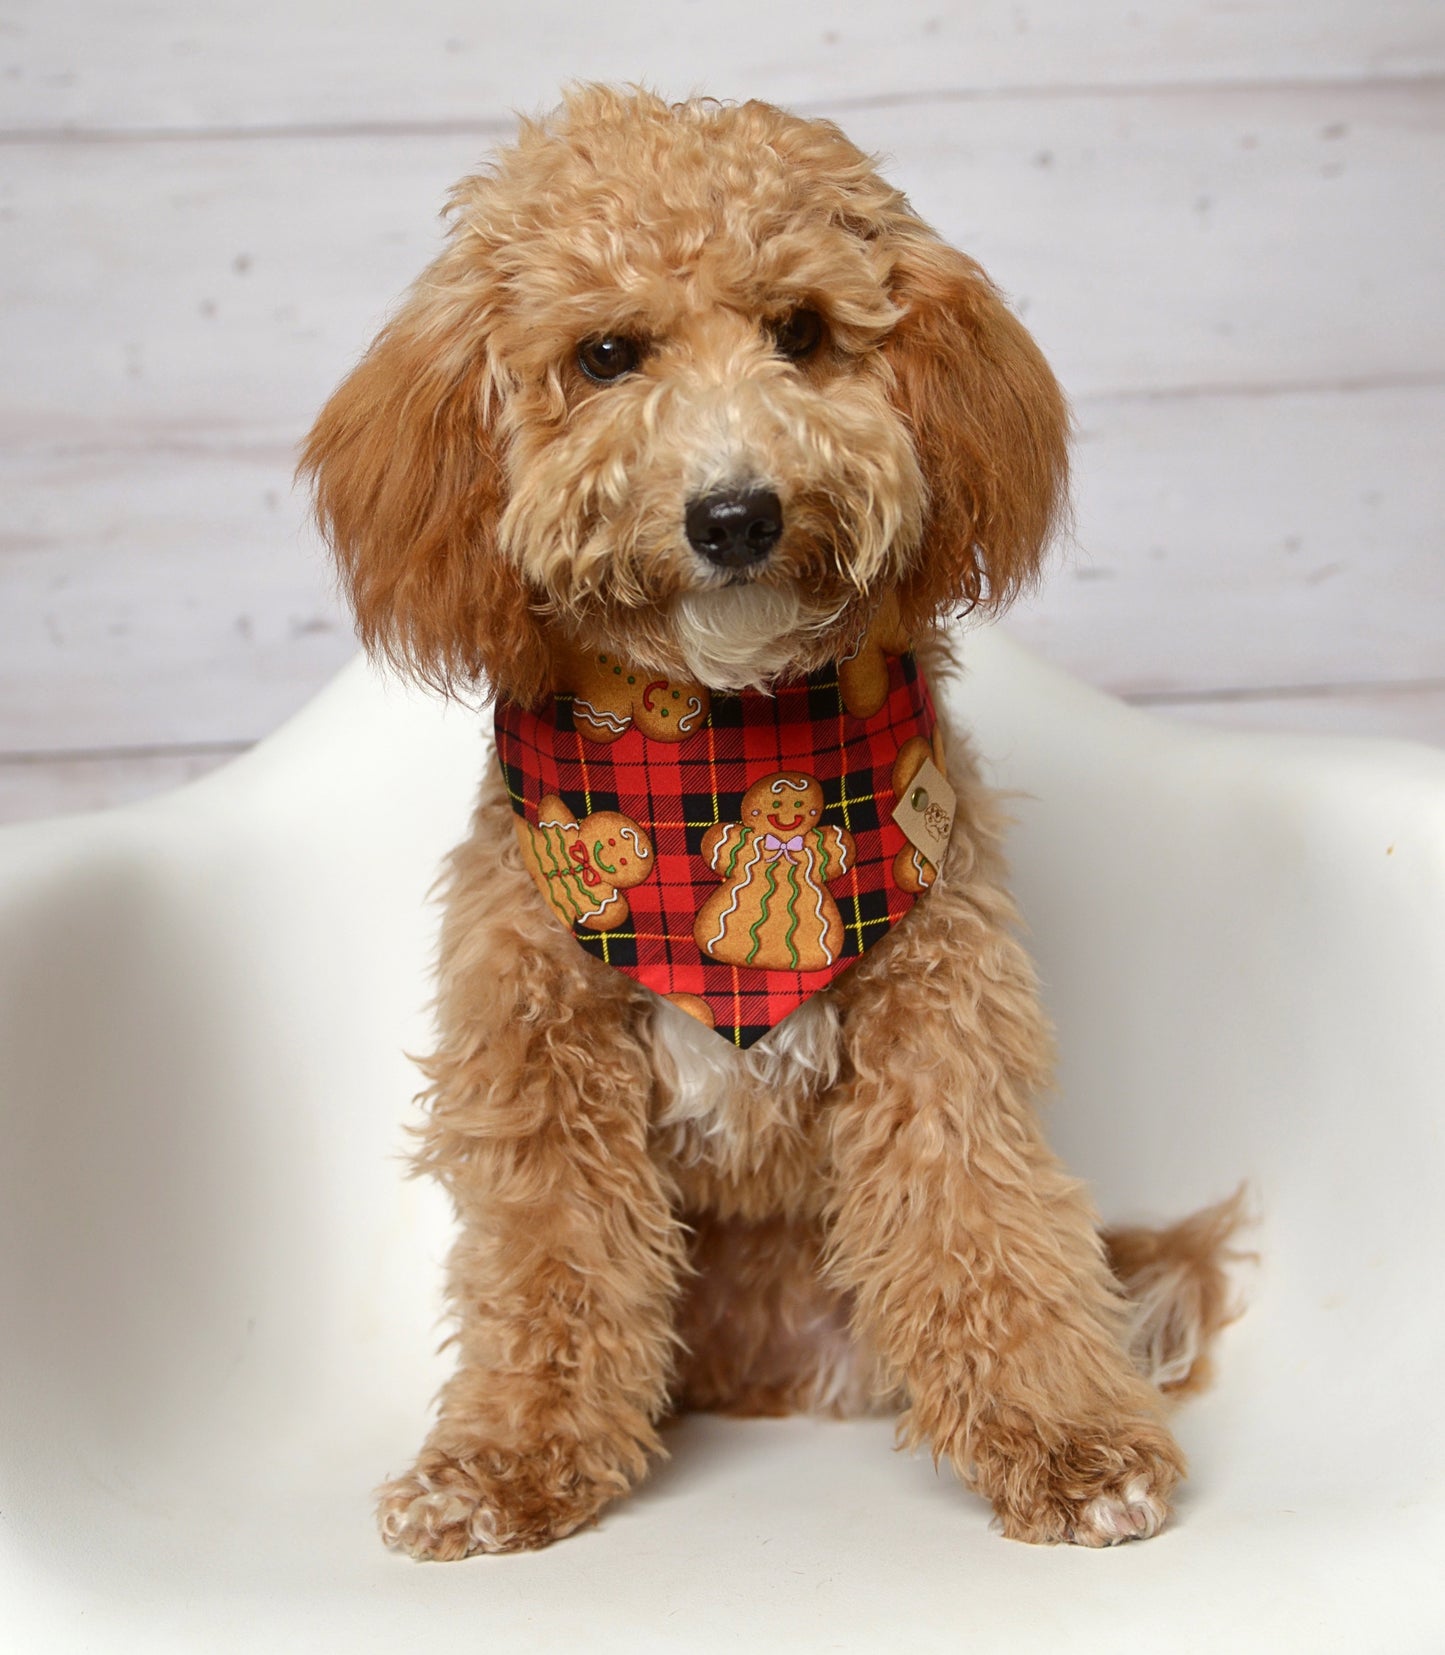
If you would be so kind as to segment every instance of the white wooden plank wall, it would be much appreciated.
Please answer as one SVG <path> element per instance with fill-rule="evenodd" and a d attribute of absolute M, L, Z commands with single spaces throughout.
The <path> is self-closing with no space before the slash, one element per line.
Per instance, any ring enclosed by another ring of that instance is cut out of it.
<path fill-rule="evenodd" d="M 1436 0 L 867 0 L 787 8 L 759 0 L 564 5 L 561 0 L 207 0 L 0 0 L 0 820 L 116 801 L 184 780 L 259 738 L 307 698 L 352 653 L 351 637 L 289 473 L 308 420 L 432 250 L 444 190 L 510 128 L 510 109 L 545 107 L 568 77 L 647 81 L 666 92 L 766 97 L 837 118 L 1013 296 L 1076 399 L 1079 527 L 1044 591 L 1008 623 L 1029 644 L 1092 681 L 1172 713 L 1236 725 L 1445 739 L 1445 7 Z"/>

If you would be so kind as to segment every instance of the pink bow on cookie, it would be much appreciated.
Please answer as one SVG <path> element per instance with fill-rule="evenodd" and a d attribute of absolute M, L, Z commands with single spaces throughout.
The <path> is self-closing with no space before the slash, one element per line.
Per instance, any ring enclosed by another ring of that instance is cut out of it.
<path fill-rule="evenodd" d="M 785 840 L 769 832 L 763 839 L 763 848 L 773 859 L 784 853 L 801 853 L 804 846 L 804 836 L 799 833 Z"/>

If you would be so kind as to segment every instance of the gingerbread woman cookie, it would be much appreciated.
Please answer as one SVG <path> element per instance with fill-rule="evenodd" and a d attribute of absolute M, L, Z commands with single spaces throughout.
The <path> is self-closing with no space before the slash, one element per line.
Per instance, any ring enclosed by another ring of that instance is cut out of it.
<path fill-rule="evenodd" d="M 706 831 L 700 852 L 722 884 L 706 901 L 695 918 L 694 937 L 701 952 L 722 963 L 779 971 L 804 972 L 824 969 L 836 960 L 844 942 L 843 921 L 827 884 L 847 871 L 856 855 L 851 834 L 820 819 L 825 804 L 821 785 L 809 774 L 778 772 L 756 781 L 743 796 L 740 822 L 718 824 Z"/>
<path fill-rule="evenodd" d="M 840 695 L 848 712 L 861 720 L 871 717 L 883 707 L 888 695 L 889 675 L 886 656 L 906 654 L 911 647 L 911 641 L 902 628 L 896 599 L 891 593 L 886 596 L 857 649 L 838 663 Z"/>
<path fill-rule="evenodd" d="M 516 827 L 526 866 L 544 899 L 565 925 L 596 931 L 612 931 L 627 923 L 631 912 L 622 891 L 642 883 L 652 872 L 655 857 L 649 836 L 632 818 L 617 812 L 600 811 L 578 821 L 560 798 L 549 793 L 540 801 L 536 826 L 517 816 Z"/>
<path fill-rule="evenodd" d="M 941 774 L 947 777 L 941 733 L 935 726 L 931 742 L 920 736 L 910 737 L 900 748 L 894 763 L 891 781 L 894 798 L 901 800 L 925 762 L 931 760 Z M 907 843 L 897 854 L 892 865 L 892 881 L 900 889 L 917 895 L 928 889 L 937 879 L 937 867 L 911 843 Z"/>
<path fill-rule="evenodd" d="M 649 739 L 672 742 L 683 740 L 705 724 L 710 708 L 710 693 L 704 686 L 684 680 L 673 680 L 647 673 L 607 650 L 574 654 L 566 667 L 567 685 L 573 692 L 572 712 L 574 727 L 588 740 L 605 745 L 617 740 L 634 724 Z"/>

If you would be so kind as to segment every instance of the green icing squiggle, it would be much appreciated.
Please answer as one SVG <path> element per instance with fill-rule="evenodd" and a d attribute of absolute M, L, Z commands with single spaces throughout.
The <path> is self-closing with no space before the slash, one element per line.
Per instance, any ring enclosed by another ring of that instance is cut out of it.
<path fill-rule="evenodd" d="M 757 932 L 768 919 L 770 899 L 776 892 L 777 884 L 774 866 L 770 863 L 767 869 L 768 887 L 760 899 L 760 909 L 758 918 L 749 929 L 752 945 L 746 957 L 747 963 L 751 964 L 759 950 L 761 944 Z"/>
<path fill-rule="evenodd" d="M 800 894 L 798 884 L 798 872 L 796 867 L 790 863 L 788 867 L 788 878 L 790 893 L 786 907 L 789 923 L 784 939 L 792 969 L 797 970 L 799 963 L 799 955 L 793 943 L 793 937 L 799 924 L 796 906 Z"/>

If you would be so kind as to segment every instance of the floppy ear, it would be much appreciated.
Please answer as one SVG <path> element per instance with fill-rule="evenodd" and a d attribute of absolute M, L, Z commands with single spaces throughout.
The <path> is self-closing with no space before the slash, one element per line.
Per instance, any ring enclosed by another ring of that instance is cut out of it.
<path fill-rule="evenodd" d="M 325 406 L 305 442 L 299 469 L 313 479 L 317 520 L 333 551 L 365 647 L 427 684 L 446 690 L 477 679 L 523 703 L 535 698 L 549 680 L 549 649 L 520 574 L 498 549 L 496 529 L 506 490 L 494 423 L 499 397 L 492 383 L 477 309 L 440 289 L 435 266 Z"/>
<path fill-rule="evenodd" d="M 921 224 L 899 231 L 891 297 L 905 313 L 883 347 L 894 381 L 890 395 L 910 425 L 929 496 L 922 543 L 897 592 L 905 624 L 911 633 L 961 603 L 1000 609 L 1036 575 L 1052 531 L 1066 506 L 1068 413 L 1061 391 L 1037 346 L 977 264 L 943 243 Z"/>

